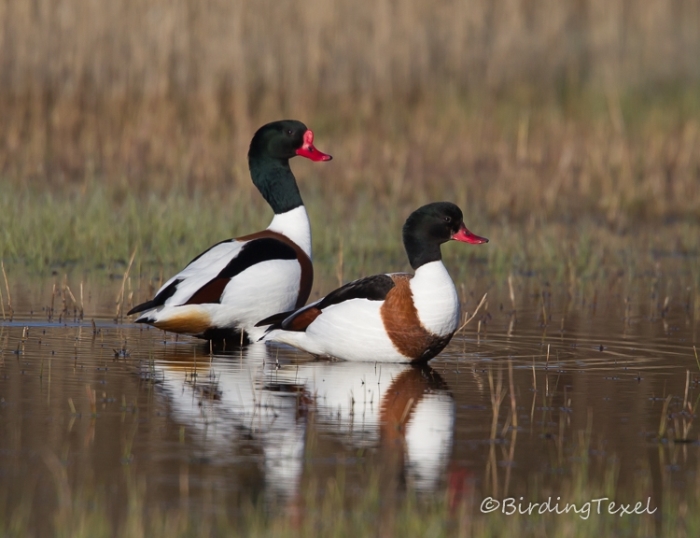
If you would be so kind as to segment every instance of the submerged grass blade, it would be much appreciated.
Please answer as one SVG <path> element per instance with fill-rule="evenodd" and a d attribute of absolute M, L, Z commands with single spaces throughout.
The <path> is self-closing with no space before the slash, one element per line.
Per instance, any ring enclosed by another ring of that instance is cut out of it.
<path fill-rule="evenodd" d="M 661 414 L 658 435 L 659 440 L 663 439 L 666 433 L 668 418 L 668 408 L 671 400 L 673 396 L 669 394 L 664 401 Z"/>

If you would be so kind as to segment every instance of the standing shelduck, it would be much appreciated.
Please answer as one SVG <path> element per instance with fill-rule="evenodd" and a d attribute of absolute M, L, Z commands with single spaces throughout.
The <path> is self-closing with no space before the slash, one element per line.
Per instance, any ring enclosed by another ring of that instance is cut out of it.
<path fill-rule="evenodd" d="M 193 259 L 183 270 L 171 278 L 159 289 L 154 298 L 131 309 L 128 315 L 141 313 L 135 322 L 149 324 L 164 330 L 214 340 L 229 339 L 233 342 L 242 341 L 243 332 L 253 341 L 264 335 L 264 328 L 255 328 L 256 322 L 277 312 L 298 308 L 305 304 L 311 291 L 313 276 L 310 223 L 288 160 L 297 155 L 316 161 L 329 161 L 332 157 L 317 150 L 313 145 L 314 133 L 299 121 L 285 120 L 266 124 L 255 133 L 248 152 L 248 163 L 253 182 L 274 211 L 272 222 L 264 231 L 220 242 Z"/>
<path fill-rule="evenodd" d="M 422 206 L 409 216 L 403 228 L 403 241 L 414 275 L 403 273 L 381 274 L 353 281 L 332 292 L 324 298 L 296 311 L 272 316 L 260 322 L 261 326 L 271 325 L 264 340 L 289 344 L 318 356 L 328 356 L 351 361 L 401 362 L 418 363 L 428 361 L 442 351 L 457 329 L 460 318 L 460 305 L 455 287 L 441 259 L 440 245 L 450 240 L 474 244 L 487 243 L 487 239 L 473 234 L 465 227 L 461 210 L 453 203 L 439 202 Z"/>

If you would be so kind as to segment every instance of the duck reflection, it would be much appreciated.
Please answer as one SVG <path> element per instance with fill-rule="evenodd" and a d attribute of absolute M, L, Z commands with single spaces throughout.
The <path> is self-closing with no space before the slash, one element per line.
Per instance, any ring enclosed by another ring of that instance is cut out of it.
<path fill-rule="evenodd" d="M 155 366 L 169 401 L 172 419 L 187 427 L 193 442 L 194 456 L 221 465 L 238 465 L 258 454 L 266 496 L 289 498 L 300 493 L 303 474 L 315 474 L 314 463 L 334 461 L 368 451 L 379 458 L 381 472 L 388 471 L 417 492 L 433 492 L 441 485 L 452 446 L 455 413 L 453 397 L 441 376 L 429 367 L 416 368 L 408 365 L 349 362 L 285 362 L 265 344 L 254 344 L 232 355 L 192 356 L 192 349 L 168 354 L 156 359 Z"/>

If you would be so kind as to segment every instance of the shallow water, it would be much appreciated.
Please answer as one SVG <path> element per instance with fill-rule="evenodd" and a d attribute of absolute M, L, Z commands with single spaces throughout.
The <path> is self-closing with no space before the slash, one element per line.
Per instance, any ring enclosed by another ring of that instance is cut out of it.
<path fill-rule="evenodd" d="M 106 497 L 114 525 L 123 517 L 129 493 L 138 481 L 152 507 L 233 513 L 248 499 L 295 510 L 311 486 L 322 491 L 341 475 L 349 493 L 359 496 L 377 476 L 383 495 L 399 498 L 408 490 L 424 495 L 469 496 L 474 499 L 526 495 L 534 481 L 555 497 L 563 479 L 582 458 L 589 461 L 590 477 L 602 479 L 614 467 L 616 492 L 625 502 L 646 501 L 661 507 L 663 484 L 681 492 L 697 485 L 699 445 L 694 410 L 699 394 L 700 371 L 695 356 L 700 307 L 692 273 L 675 272 L 605 280 L 550 283 L 527 275 L 513 278 L 513 301 L 508 284 L 477 280 L 462 294 L 469 316 L 486 290 L 489 298 L 469 324 L 428 367 L 318 361 L 294 349 L 259 345 L 213 353 L 198 341 L 115 320 L 120 280 L 86 283 L 82 296 L 72 289 L 75 302 L 53 281 L 23 283 L 12 290 L 14 314 L 0 324 L 0 498 L 6 519 L 27 503 L 47 514 L 68 492 L 97 491 Z M 49 517 L 32 522 L 40 530 L 50 527 Z M 668 424 L 662 441 L 657 440 L 660 423 Z M 640 476 L 648 487 L 639 491 Z"/>

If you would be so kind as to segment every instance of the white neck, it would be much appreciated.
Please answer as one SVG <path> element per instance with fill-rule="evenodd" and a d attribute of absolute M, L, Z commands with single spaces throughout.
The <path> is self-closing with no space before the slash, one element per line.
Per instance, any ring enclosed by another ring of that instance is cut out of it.
<path fill-rule="evenodd" d="M 311 235 L 310 224 L 308 216 L 304 206 L 303 205 L 281 214 L 275 214 L 272 221 L 267 229 L 284 235 L 290 239 L 295 243 L 311 258 Z"/>
<path fill-rule="evenodd" d="M 454 284 L 442 261 L 438 260 L 421 265 L 415 272 L 415 276 L 411 279 L 410 284 L 414 302 L 421 324 L 429 331 L 439 336 L 447 335 L 455 331 L 458 325 L 460 316 L 460 304 Z"/>

